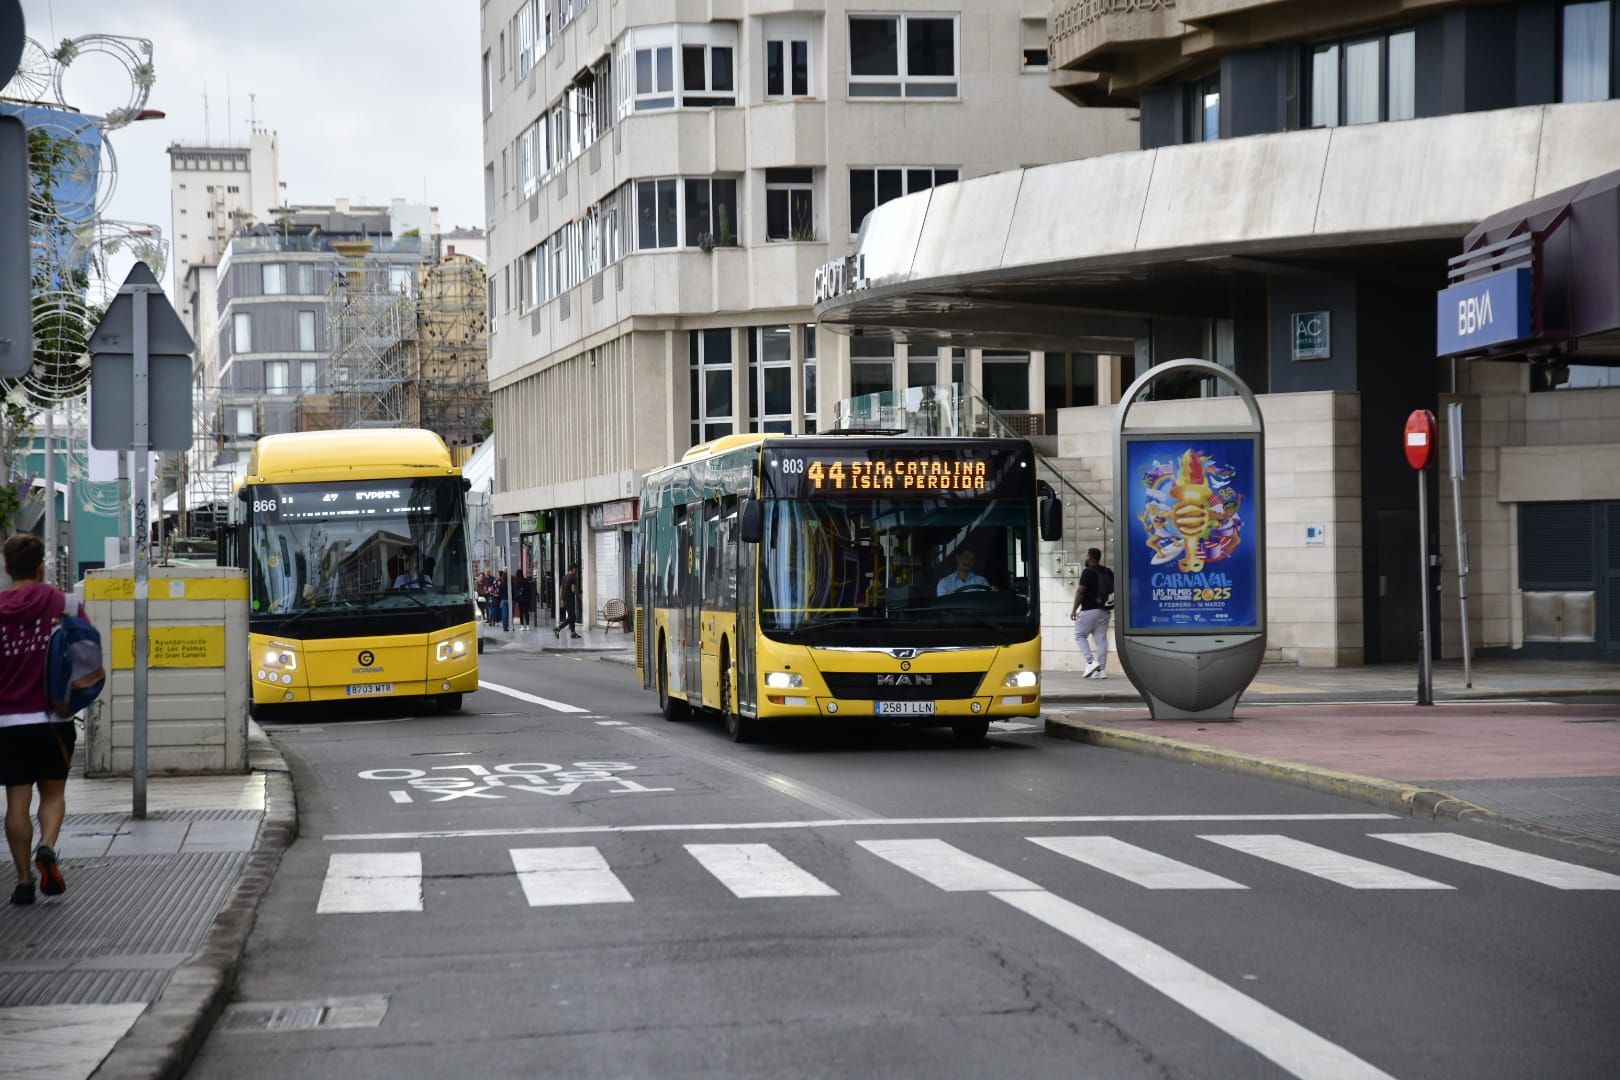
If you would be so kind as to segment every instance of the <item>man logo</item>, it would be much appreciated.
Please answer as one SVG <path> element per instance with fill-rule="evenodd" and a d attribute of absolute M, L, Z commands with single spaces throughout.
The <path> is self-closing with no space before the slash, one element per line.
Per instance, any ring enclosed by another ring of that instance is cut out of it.
<path fill-rule="evenodd" d="M 876 677 L 878 687 L 932 686 L 934 681 L 933 674 L 881 674 Z"/>
<path fill-rule="evenodd" d="M 368 667 L 372 666 L 375 660 L 373 652 L 369 650 L 361 650 L 356 658 L 361 667 Z"/>

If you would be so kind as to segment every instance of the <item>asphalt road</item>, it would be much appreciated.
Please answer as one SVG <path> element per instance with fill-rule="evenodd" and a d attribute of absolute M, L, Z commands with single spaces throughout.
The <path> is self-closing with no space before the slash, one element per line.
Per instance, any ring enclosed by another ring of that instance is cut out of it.
<path fill-rule="evenodd" d="M 302 827 L 261 908 L 233 1005 L 191 1070 L 201 1078 L 516 1076 L 610 1077 L 1615 1077 L 1620 1062 L 1620 859 L 1503 830 L 1389 817 L 1365 805 L 1260 780 L 1043 737 L 1037 728 L 994 732 L 985 747 L 957 748 L 948 731 L 849 727 L 794 731 L 766 744 L 732 745 L 717 722 L 665 723 L 624 666 L 568 657 L 487 653 L 482 677 L 519 694 L 481 690 L 460 715 L 322 714 L 274 726 L 270 731 L 293 763 Z"/>

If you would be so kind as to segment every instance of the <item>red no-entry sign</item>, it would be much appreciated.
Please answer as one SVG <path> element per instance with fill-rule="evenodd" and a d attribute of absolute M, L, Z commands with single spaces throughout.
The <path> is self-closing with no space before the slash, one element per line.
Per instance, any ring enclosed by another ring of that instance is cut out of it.
<path fill-rule="evenodd" d="M 1404 430 L 1404 451 L 1409 464 L 1415 470 L 1425 470 L 1433 460 L 1437 426 L 1435 414 L 1427 410 L 1415 410 L 1407 418 Z"/>

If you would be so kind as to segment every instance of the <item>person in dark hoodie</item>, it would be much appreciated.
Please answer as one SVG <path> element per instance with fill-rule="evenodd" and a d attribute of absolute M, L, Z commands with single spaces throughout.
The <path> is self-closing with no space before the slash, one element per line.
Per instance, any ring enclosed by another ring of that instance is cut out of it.
<path fill-rule="evenodd" d="M 0 780 L 6 787 L 5 833 L 19 879 L 10 903 L 23 906 L 35 902 L 35 869 L 39 876 L 38 889 L 46 895 L 61 895 L 66 885 L 54 850 L 65 813 L 65 786 L 77 733 L 71 719 L 56 720 L 47 699 L 45 672 L 51 634 L 67 603 L 63 592 L 44 582 L 44 547 L 38 536 L 14 535 L 3 543 L 4 564 L 13 586 L 0 593 Z M 29 858 L 33 835 L 30 811 L 34 787 L 40 791 L 39 820 L 42 841 Z"/>

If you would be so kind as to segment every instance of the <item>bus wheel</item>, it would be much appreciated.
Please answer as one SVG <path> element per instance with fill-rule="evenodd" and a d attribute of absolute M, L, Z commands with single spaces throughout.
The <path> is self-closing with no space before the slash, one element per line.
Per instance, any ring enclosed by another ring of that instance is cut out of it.
<path fill-rule="evenodd" d="M 984 741 L 988 731 L 989 719 L 972 719 L 955 722 L 952 727 L 956 742 L 960 745 L 978 745 Z"/>
<path fill-rule="evenodd" d="M 669 693 L 667 650 L 662 639 L 660 639 L 658 666 L 658 690 L 660 710 L 667 721 L 678 721 L 685 720 L 689 714 L 687 703 L 678 699 L 674 699 Z"/>
<path fill-rule="evenodd" d="M 463 702 L 463 694 L 459 693 L 438 695 L 437 704 L 442 712 L 457 712 L 461 710 Z"/>
<path fill-rule="evenodd" d="M 729 648 L 723 646 L 721 656 L 720 679 L 720 711 L 724 719 L 727 731 L 733 741 L 741 743 L 751 741 L 758 736 L 759 720 L 742 717 L 734 699 L 729 652 Z"/>

